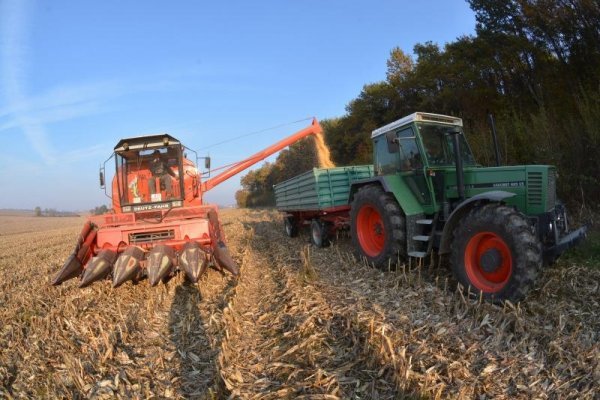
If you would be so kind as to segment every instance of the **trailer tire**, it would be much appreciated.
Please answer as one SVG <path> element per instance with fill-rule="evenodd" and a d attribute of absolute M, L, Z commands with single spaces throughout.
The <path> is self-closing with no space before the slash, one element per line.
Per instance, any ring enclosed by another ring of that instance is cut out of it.
<path fill-rule="evenodd" d="M 386 269 L 390 265 L 395 265 L 397 261 L 406 259 L 406 226 L 405 217 L 395 198 L 391 194 L 387 193 L 378 185 L 366 185 L 357 192 L 352 203 L 351 212 L 351 232 L 353 245 L 358 256 L 366 259 L 369 264 L 381 269 Z"/>
<path fill-rule="evenodd" d="M 317 219 L 313 219 L 311 223 L 311 242 L 316 246 L 320 248 L 329 246 L 330 244 L 329 234 L 326 223 L 322 222 Z"/>
<path fill-rule="evenodd" d="M 476 295 L 480 294 L 488 300 L 517 302 L 523 299 L 534 284 L 542 265 L 542 246 L 532 226 L 526 217 L 515 209 L 502 204 L 494 203 L 478 207 L 470 211 L 453 233 L 451 260 L 453 274 L 461 285 Z"/>
<path fill-rule="evenodd" d="M 284 218 L 284 229 L 287 236 L 293 238 L 298 236 L 298 226 L 295 218 L 290 216 Z"/>

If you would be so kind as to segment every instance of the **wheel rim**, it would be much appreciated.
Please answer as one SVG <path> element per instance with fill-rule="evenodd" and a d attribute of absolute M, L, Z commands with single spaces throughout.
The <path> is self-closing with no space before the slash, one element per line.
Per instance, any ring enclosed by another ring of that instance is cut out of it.
<path fill-rule="evenodd" d="M 312 228 L 313 242 L 318 246 L 320 246 L 321 242 L 321 232 L 318 225 L 313 223 Z"/>
<path fill-rule="evenodd" d="M 365 205 L 359 209 L 357 217 L 357 236 L 361 247 L 366 254 L 371 257 L 376 257 L 382 252 L 385 245 L 386 238 L 383 220 L 379 212 L 372 205 Z"/>
<path fill-rule="evenodd" d="M 492 293 L 500 291 L 508 282 L 512 273 L 512 257 L 510 249 L 504 240 L 498 234 L 491 232 L 480 232 L 471 238 L 468 243 L 465 250 L 465 269 L 470 282 L 478 289 L 484 292 Z"/>
<path fill-rule="evenodd" d="M 290 222 L 291 221 L 287 220 L 285 222 L 285 230 L 287 235 L 290 236 L 291 236 L 292 231 L 292 227 Z"/>

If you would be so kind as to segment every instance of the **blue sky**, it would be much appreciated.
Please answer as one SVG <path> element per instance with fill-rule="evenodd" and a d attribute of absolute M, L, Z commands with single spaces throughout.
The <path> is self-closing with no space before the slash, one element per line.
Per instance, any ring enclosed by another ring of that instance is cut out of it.
<path fill-rule="evenodd" d="M 204 148 L 226 139 L 312 116 L 322 119 L 344 115 L 346 104 L 360 93 L 362 85 L 384 79 L 388 54 L 395 45 L 410 53 L 415 43 L 430 41 L 442 44 L 474 32 L 475 19 L 465 0 L 382 1 L 230 1 L 212 2 L 190 1 L 56 1 L 0 0 L 0 189 L 0 208 L 55 208 L 63 210 L 86 210 L 109 201 L 98 187 L 98 169 L 120 138 L 167 131 L 204 155 L 209 151 L 215 166 L 236 162 L 303 127 L 306 123 L 291 125 L 214 147 Z M 240 174 L 207 194 L 206 200 L 224 205 L 234 203 L 233 196 L 239 185 Z"/>

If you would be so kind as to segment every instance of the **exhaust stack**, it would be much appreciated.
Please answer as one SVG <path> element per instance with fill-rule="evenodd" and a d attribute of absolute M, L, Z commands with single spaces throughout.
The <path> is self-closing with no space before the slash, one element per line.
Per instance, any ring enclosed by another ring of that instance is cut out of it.
<path fill-rule="evenodd" d="M 130 246 L 119 256 L 114 267 L 113 278 L 113 287 L 116 288 L 120 286 L 128 280 L 137 280 L 141 274 L 141 268 L 140 263 L 144 257 L 144 250 L 137 246 Z"/>

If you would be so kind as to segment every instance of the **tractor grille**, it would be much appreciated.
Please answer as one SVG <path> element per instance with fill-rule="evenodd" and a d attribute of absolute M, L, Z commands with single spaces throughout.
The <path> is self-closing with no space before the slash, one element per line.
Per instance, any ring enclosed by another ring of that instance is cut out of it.
<path fill-rule="evenodd" d="M 556 172 L 554 168 L 550 168 L 548 171 L 548 186 L 547 199 L 546 210 L 548 211 L 554 209 L 556 201 Z"/>
<path fill-rule="evenodd" d="M 176 236 L 173 229 L 158 231 L 150 232 L 145 232 L 129 233 L 129 243 L 132 244 L 145 243 L 158 241 L 162 241 L 172 239 Z"/>
<path fill-rule="evenodd" d="M 527 178 L 527 202 L 529 207 L 536 206 L 542 206 L 543 196 L 543 173 L 535 171 L 529 171 Z"/>

